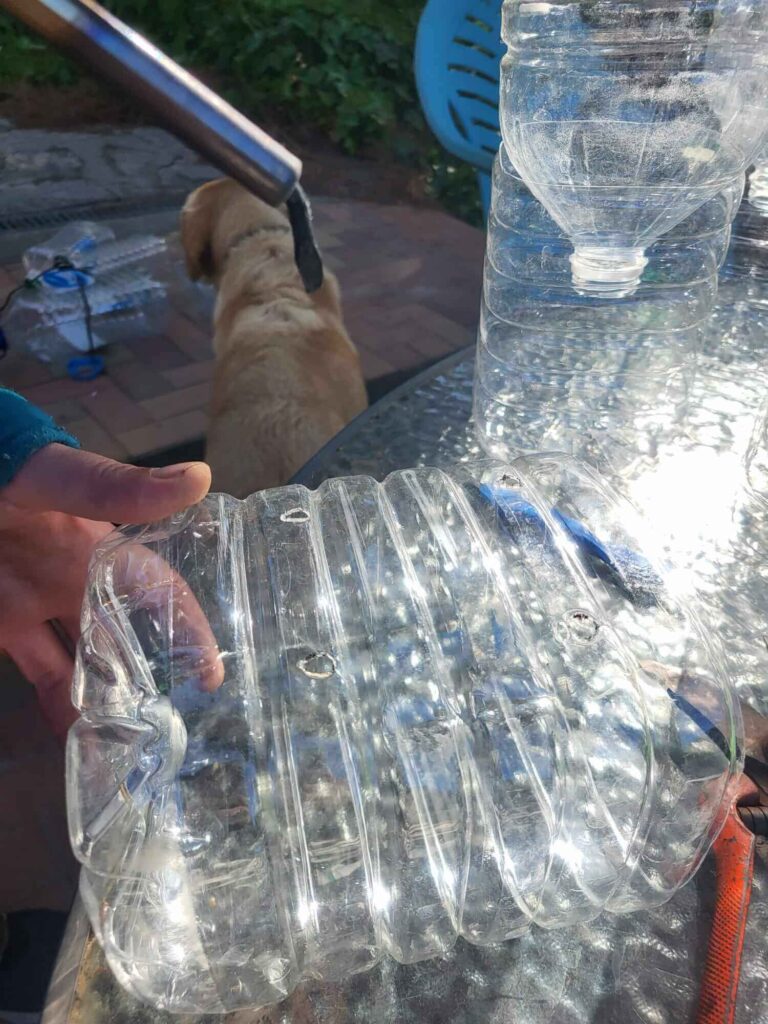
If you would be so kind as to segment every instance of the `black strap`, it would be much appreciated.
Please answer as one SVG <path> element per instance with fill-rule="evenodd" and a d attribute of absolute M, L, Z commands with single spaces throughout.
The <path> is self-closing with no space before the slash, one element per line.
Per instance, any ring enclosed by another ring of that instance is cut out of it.
<path fill-rule="evenodd" d="M 313 234 L 311 205 L 307 196 L 301 186 L 297 185 L 287 202 L 287 208 L 293 234 L 295 261 L 306 290 L 310 294 L 318 290 L 323 285 L 324 275 L 322 259 Z"/>

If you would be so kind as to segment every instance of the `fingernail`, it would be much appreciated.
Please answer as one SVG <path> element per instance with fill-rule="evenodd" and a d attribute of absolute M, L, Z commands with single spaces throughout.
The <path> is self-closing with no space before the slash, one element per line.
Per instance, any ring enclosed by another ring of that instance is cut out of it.
<path fill-rule="evenodd" d="M 181 477 L 187 473 L 194 463 L 184 463 L 175 465 L 153 468 L 151 469 L 150 474 L 153 478 L 164 480 L 173 479 Z"/>

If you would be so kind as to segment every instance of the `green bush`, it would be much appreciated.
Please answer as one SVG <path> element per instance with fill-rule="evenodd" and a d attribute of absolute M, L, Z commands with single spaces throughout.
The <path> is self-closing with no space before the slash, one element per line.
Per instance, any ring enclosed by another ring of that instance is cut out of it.
<path fill-rule="evenodd" d="M 411 64 L 412 42 L 420 7 L 419 2 L 369 3 L 359 0 L 113 0 L 108 5 L 111 12 L 137 26 L 183 64 L 212 69 L 223 76 L 229 92 L 242 107 L 254 112 L 269 105 L 294 121 L 308 121 L 351 154 L 382 138 L 396 125 L 410 118 L 417 104 Z M 77 72 L 71 64 L 5 18 L 0 22 L 0 77 L 57 83 L 71 81 Z"/>
<path fill-rule="evenodd" d="M 256 119 L 267 108 L 287 123 L 310 125 L 352 155 L 373 145 L 389 145 L 391 152 L 423 169 L 439 194 L 441 181 L 450 181 L 449 195 L 461 196 L 459 212 L 477 219 L 476 196 L 466 204 L 472 171 L 435 157 L 435 146 L 421 117 L 412 68 L 414 34 L 424 0 L 215 0 L 106 0 L 109 10 L 142 30 L 183 65 L 216 72 L 229 99 Z M 76 79 L 78 71 L 71 63 L 45 46 L 6 17 L 0 18 L 0 79 L 65 84 Z"/>
<path fill-rule="evenodd" d="M 416 99 L 411 66 L 411 46 L 419 9 L 417 2 L 377 4 L 356 0 L 193 0 L 114 0 L 113 11 L 139 25 L 183 63 L 212 68 L 224 76 L 239 104 L 254 113 L 266 105 L 278 109 L 286 118 L 309 123 L 327 134 L 347 152 L 355 152 L 377 140 L 414 109 Z"/>
<path fill-rule="evenodd" d="M 45 84 L 63 85 L 73 83 L 79 76 L 78 68 L 50 48 L 36 37 L 24 31 L 6 14 L 0 14 L 0 81 L 10 82 L 23 81 Z"/>

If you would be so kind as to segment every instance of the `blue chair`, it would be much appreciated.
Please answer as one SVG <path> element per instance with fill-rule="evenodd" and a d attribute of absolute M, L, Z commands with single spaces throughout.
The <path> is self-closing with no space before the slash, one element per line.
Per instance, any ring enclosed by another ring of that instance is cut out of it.
<path fill-rule="evenodd" d="M 478 181 L 485 214 L 490 204 L 491 181 L 490 173 L 500 140 L 499 115 L 499 64 L 505 49 L 500 40 L 502 0 L 428 0 L 421 17 L 416 40 L 415 59 L 416 82 L 425 117 L 431 129 L 448 151 L 478 169 Z"/>

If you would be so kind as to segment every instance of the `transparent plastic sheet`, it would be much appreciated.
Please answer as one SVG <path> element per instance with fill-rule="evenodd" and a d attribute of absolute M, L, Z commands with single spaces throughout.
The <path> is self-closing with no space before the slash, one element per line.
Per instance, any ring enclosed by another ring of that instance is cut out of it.
<path fill-rule="evenodd" d="M 254 496 L 243 504 L 217 495 L 174 520 L 112 539 L 93 565 L 74 692 L 83 716 L 70 735 L 68 773 L 71 838 L 84 867 L 81 890 L 91 921 L 116 976 L 133 994 L 159 1008 L 212 1013 L 276 1002 L 307 976 L 335 981 L 373 966 L 384 953 L 405 964 L 448 952 L 459 936 L 482 946 L 525 934 L 533 923 L 552 928 L 667 901 L 696 869 L 723 817 L 738 764 L 739 724 L 716 648 L 696 620 L 696 611 L 655 557 L 647 526 L 593 472 L 569 460 L 548 456 L 500 466 L 398 472 L 381 485 L 365 477 L 329 481 L 315 493 L 295 486 Z M 211 689 L 215 658 L 224 665 L 224 682 Z"/>

